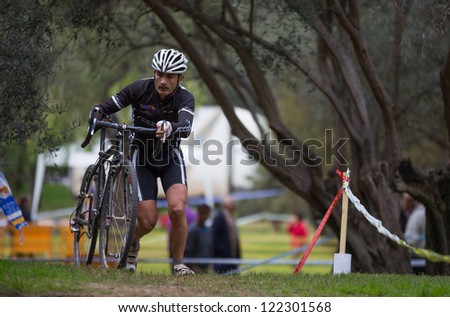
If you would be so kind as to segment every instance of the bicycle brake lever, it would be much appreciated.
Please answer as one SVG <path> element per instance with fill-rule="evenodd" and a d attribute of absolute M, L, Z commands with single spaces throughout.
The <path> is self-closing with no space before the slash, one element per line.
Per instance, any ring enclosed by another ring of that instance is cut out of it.
<path fill-rule="evenodd" d="M 165 129 L 166 120 L 164 120 L 162 124 L 163 136 L 162 143 L 165 143 L 166 138 L 166 134 Z"/>

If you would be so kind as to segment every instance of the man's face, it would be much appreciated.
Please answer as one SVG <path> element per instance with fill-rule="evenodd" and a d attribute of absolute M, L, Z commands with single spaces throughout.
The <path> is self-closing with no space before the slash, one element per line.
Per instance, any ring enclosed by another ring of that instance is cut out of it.
<path fill-rule="evenodd" d="M 417 203 L 414 199 L 413 197 L 406 193 L 403 194 L 403 200 L 402 198 L 401 205 L 402 207 L 405 212 L 409 213 L 416 207 Z"/>
<path fill-rule="evenodd" d="M 210 210 L 209 209 L 198 213 L 198 223 L 200 224 L 204 224 L 208 219 L 210 214 Z"/>
<path fill-rule="evenodd" d="M 162 73 L 158 71 L 155 70 L 154 73 L 155 81 L 155 85 L 156 89 L 159 94 L 161 99 L 163 100 L 174 91 L 179 83 L 183 80 L 184 76 L 179 74 L 169 73 Z"/>

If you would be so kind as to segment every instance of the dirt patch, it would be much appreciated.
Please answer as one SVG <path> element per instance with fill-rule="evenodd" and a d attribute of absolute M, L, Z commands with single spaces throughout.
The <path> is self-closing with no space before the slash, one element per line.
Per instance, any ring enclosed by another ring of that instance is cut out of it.
<path fill-rule="evenodd" d="M 109 285 L 102 283 L 89 283 L 86 288 L 95 294 L 87 295 L 88 296 L 97 296 L 132 297 L 200 297 L 243 296 L 245 297 L 250 296 L 260 296 L 260 294 L 256 294 L 252 292 L 235 289 L 234 291 L 224 294 L 224 290 L 216 289 L 213 287 L 199 287 L 197 284 L 189 285 L 184 282 L 174 282 L 168 281 L 167 285 L 137 285 L 133 286 L 113 284 Z M 86 295 L 80 294 L 81 297 Z"/>

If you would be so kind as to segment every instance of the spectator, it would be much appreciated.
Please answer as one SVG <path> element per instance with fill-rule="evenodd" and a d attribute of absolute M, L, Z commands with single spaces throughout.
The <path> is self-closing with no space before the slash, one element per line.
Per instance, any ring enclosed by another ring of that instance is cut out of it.
<path fill-rule="evenodd" d="M 233 218 L 233 214 L 235 209 L 235 202 L 231 197 L 227 197 L 223 201 L 221 209 L 214 218 L 212 226 L 213 246 L 213 253 L 215 258 L 222 258 L 239 259 L 241 258 L 240 249 L 240 245 L 237 226 Z M 213 266 L 214 271 L 219 274 L 225 273 L 229 271 L 236 270 L 238 266 L 237 264 L 216 263 Z"/>
<path fill-rule="evenodd" d="M 426 222 L 426 210 L 424 205 L 417 201 L 407 193 L 403 193 L 403 198 L 404 204 L 412 207 L 410 214 L 407 220 L 404 234 L 406 242 L 410 245 L 417 248 L 425 248 L 426 242 L 425 238 Z M 425 266 L 413 266 L 413 271 L 417 274 L 421 273 L 425 273 Z M 413 255 L 411 259 L 424 259 Z"/>
<path fill-rule="evenodd" d="M 297 249 L 305 245 L 308 237 L 308 228 L 303 215 L 301 212 L 295 212 L 293 219 L 288 225 L 287 230 L 290 236 L 290 245 L 293 250 Z"/>
<path fill-rule="evenodd" d="M 410 213 L 410 215 L 407 220 L 405 230 L 405 238 L 406 242 L 412 246 L 419 248 L 425 248 L 425 215 L 426 213 L 425 206 L 412 198 L 409 194 L 405 193 L 404 198 L 405 201 L 412 206 Z"/>
<path fill-rule="evenodd" d="M 210 227 L 207 226 L 206 223 L 210 215 L 211 209 L 207 204 L 203 204 L 198 207 L 197 217 L 197 221 L 193 223 L 189 228 L 186 248 L 185 251 L 185 257 L 192 258 L 213 258 L 213 245 L 211 231 Z M 196 273 L 207 273 L 209 270 L 209 265 L 206 263 L 191 263 L 190 268 Z"/>
<path fill-rule="evenodd" d="M 23 196 L 20 200 L 18 205 L 22 212 L 22 214 L 26 222 L 27 221 L 29 224 L 31 221 L 31 211 L 30 200 L 27 196 Z"/>
<path fill-rule="evenodd" d="M 400 224 L 402 232 L 403 233 L 405 233 L 406 225 L 406 224 L 411 213 L 415 207 L 416 203 L 416 202 L 410 195 L 405 193 L 402 196 L 401 204 L 400 209 Z"/>

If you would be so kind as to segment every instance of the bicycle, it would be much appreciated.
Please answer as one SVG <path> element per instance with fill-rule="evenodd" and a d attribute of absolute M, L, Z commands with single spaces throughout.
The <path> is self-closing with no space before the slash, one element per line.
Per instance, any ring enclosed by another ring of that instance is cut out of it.
<path fill-rule="evenodd" d="M 74 260 L 77 266 L 89 265 L 99 262 L 103 268 L 115 268 L 120 269 L 125 267 L 127 257 L 132 241 L 136 223 L 138 198 L 137 177 L 135 169 L 130 160 L 130 133 L 155 133 L 157 128 L 147 128 L 117 123 L 108 116 L 104 117 L 109 121 L 98 120 L 100 113 L 98 108 L 94 106 L 89 115 L 87 134 L 80 147 L 85 148 L 90 142 L 97 130 L 101 130 L 100 139 L 100 148 L 96 162 L 88 166 L 83 177 L 77 199 L 77 205 L 70 218 L 70 229 L 74 236 Z M 116 131 L 110 145 L 105 151 L 107 140 L 107 131 Z M 97 239 L 99 248 L 96 255 Z"/>

